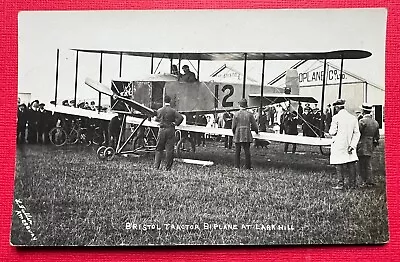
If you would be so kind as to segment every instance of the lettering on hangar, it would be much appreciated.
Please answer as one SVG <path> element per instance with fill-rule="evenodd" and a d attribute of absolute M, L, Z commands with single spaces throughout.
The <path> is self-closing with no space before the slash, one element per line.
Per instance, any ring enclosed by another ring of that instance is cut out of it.
<path fill-rule="evenodd" d="M 301 73 L 299 73 L 299 81 L 300 83 L 305 82 L 311 82 L 322 81 L 324 73 L 322 69 L 322 71 L 316 71 Z M 335 69 L 328 70 L 327 79 L 329 81 L 341 80 L 340 79 L 340 71 L 336 69 Z M 342 79 L 346 79 L 346 76 L 343 72 L 342 75 Z"/>

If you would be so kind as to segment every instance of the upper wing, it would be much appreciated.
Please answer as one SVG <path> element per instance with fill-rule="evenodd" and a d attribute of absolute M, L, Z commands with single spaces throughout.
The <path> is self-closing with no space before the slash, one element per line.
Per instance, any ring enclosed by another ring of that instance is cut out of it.
<path fill-rule="evenodd" d="M 362 50 L 340 50 L 324 52 L 228 52 L 212 52 L 194 53 L 184 52 L 180 53 L 176 52 L 138 52 L 119 50 L 106 50 L 84 49 L 70 49 L 73 50 L 82 52 L 112 54 L 119 55 L 121 54 L 131 56 L 176 59 L 199 60 L 214 60 L 212 61 L 221 60 L 223 61 L 228 60 L 244 60 L 244 54 L 247 54 L 247 60 L 307 60 L 332 59 L 361 59 L 366 58 L 372 55 L 370 52 Z"/>

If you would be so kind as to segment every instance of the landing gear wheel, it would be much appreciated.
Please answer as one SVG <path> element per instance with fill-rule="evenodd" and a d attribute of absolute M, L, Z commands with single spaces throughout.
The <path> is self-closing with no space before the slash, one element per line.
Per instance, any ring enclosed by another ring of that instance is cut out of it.
<path fill-rule="evenodd" d="M 195 144 L 191 139 L 185 138 L 181 138 L 177 144 L 176 149 L 177 156 L 178 158 L 182 158 L 182 155 L 189 152 L 195 152 Z"/>
<path fill-rule="evenodd" d="M 107 147 L 104 152 L 104 153 L 106 160 L 110 161 L 114 159 L 115 155 L 116 152 L 115 152 L 114 148 L 110 147 Z"/>
<path fill-rule="evenodd" d="M 96 151 L 98 157 L 100 160 L 104 160 L 106 158 L 105 151 L 107 147 L 105 146 L 101 146 L 97 149 L 97 153 Z"/>

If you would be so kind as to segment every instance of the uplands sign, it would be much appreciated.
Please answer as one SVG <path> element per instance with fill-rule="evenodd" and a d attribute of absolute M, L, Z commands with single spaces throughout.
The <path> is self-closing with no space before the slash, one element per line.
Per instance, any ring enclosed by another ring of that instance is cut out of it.
<path fill-rule="evenodd" d="M 300 84 L 301 83 L 305 83 L 322 82 L 323 80 L 324 71 L 322 70 L 320 71 L 315 71 L 300 73 L 298 75 Z M 340 79 L 340 70 L 334 69 L 330 69 L 328 70 L 327 71 L 327 81 L 339 81 Z M 347 78 L 345 74 L 343 73 L 342 72 L 341 76 L 344 81 Z"/>
<path fill-rule="evenodd" d="M 299 73 L 299 82 L 302 83 L 322 82 L 322 81 L 324 77 L 324 70 L 320 70 L 322 71 L 316 71 L 301 73 Z M 326 76 L 328 81 L 339 81 L 340 79 L 340 70 L 334 69 L 329 69 Z M 342 72 L 342 80 L 346 79 L 346 75 Z"/>

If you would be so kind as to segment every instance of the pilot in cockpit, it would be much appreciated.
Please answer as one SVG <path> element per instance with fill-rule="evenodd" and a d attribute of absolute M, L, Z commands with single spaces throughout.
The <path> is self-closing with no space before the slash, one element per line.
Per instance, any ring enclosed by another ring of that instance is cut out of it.
<path fill-rule="evenodd" d="M 189 67 L 188 65 L 184 65 L 182 68 L 182 69 L 184 72 L 184 74 L 180 77 L 180 81 L 192 83 L 197 81 L 197 79 L 194 73 L 190 71 Z"/>
<path fill-rule="evenodd" d="M 177 76 L 179 75 L 179 73 L 177 65 L 176 66 L 175 64 L 171 66 L 171 74 Z"/>

